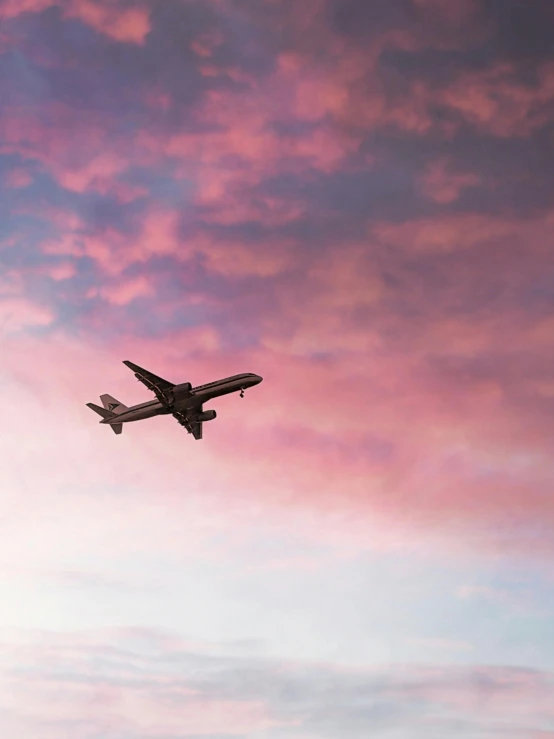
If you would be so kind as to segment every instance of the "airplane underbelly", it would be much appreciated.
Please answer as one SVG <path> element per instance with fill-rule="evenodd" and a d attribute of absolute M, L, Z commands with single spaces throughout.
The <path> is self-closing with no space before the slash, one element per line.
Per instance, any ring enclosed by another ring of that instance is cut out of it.
<path fill-rule="evenodd" d="M 195 395 L 196 399 L 196 404 L 205 403 L 214 398 L 218 397 L 234 392 L 239 389 L 235 387 L 223 388 L 219 388 L 204 392 L 205 393 L 201 392 Z"/>
<path fill-rule="evenodd" d="M 218 397 L 235 392 L 236 392 L 240 389 L 239 388 L 235 386 L 231 386 L 233 387 L 226 387 L 219 389 L 212 393 L 211 392 L 211 397 Z"/>
<path fill-rule="evenodd" d="M 129 422 L 141 420 L 153 417 L 160 414 L 160 408 L 142 408 L 131 412 L 121 415 L 120 422 Z"/>
<path fill-rule="evenodd" d="M 183 411 L 193 407 L 198 404 L 198 400 L 193 396 L 189 396 L 185 398 L 176 399 L 172 407 L 172 410 L 179 411 Z"/>

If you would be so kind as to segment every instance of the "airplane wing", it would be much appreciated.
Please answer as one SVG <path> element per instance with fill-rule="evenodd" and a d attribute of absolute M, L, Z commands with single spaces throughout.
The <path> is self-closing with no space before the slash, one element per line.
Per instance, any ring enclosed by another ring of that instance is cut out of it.
<path fill-rule="evenodd" d="M 181 426 L 182 425 L 187 431 L 193 435 L 196 440 L 199 440 L 203 438 L 203 422 L 199 421 L 195 421 L 190 418 L 189 417 L 186 412 L 175 412 L 173 415 Z M 202 408 L 200 405 L 200 409 L 194 409 L 198 412 L 202 412 Z"/>
<path fill-rule="evenodd" d="M 150 390 L 154 393 L 159 401 L 164 405 L 168 405 L 168 396 L 176 385 L 164 379 L 159 377 L 154 374 L 127 360 L 122 362 L 135 373 L 135 377 L 145 385 Z"/>

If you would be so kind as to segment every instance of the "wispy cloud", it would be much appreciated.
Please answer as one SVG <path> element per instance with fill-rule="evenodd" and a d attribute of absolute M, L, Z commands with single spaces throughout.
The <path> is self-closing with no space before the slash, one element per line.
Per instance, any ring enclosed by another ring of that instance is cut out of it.
<path fill-rule="evenodd" d="M 145 5 L 141 6 L 137 4 L 133 7 L 123 2 L 107 2 L 103 0 L 63 0 L 59 2 L 52 0 L 4 0 L 0 5 L 0 17 L 9 20 L 32 13 L 41 13 L 58 14 L 67 19 L 76 19 L 84 24 L 118 42 L 142 44 L 150 29 L 149 14 L 148 9 Z"/>
<path fill-rule="evenodd" d="M 23 635 L 4 646 L 7 715 L 10 728 L 24 738 L 39 730 L 45 736 L 69 737 L 77 724 L 89 731 L 118 733 L 123 736 L 179 737 L 198 734 L 228 736 L 259 731 L 276 736 L 284 730 L 291 735 L 363 736 L 370 730 L 378 736 L 409 731 L 414 736 L 440 736 L 445 730 L 467 738 L 504 732 L 506 736 L 531 736 L 533 731 L 550 731 L 554 717 L 550 708 L 554 687 L 551 674 L 522 669 L 483 667 L 464 669 L 413 666 L 353 671 L 327 665 L 278 663 L 257 658 L 226 655 L 209 646 L 201 649 L 171 640 L 155 638 L 156 634 L 130 630 L 126 634 L 113 632 L 95 635 Z M 34 709 L 31 717 L 24 709 L 31 695 Z"/>

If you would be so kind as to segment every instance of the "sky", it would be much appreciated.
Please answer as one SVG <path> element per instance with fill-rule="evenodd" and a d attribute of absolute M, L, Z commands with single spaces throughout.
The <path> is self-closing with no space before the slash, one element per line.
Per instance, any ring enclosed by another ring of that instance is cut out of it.
<path fill-rule="evenodd" d="M 541 0 L 0 0 L 0 727 L 12 739 L 554 739 L 554 245 L 554 4 Z M 243 371 L 261 374 L 263 384 L 212 402 L 219 415 L 197 442 L 167 416 L 125 426 L 122 436 L 114 436 L 85 405 L 107 392 L 129 406 L 153 397 L 121 362 L 128 359 L 173 382 L 205 383 Z"/>

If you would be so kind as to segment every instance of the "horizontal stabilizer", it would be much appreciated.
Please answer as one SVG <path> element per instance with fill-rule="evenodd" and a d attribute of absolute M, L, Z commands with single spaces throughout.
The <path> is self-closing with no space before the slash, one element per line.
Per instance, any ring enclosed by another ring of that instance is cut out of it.
<path fill-rule="evenodd" d="M 110 424 L 111 427 L 114 433 L 119 435 L 120 434 L 122 433 L 123 425 L 124 424 Z"/>
<path fill-rule="evenodd" d="M 101 407 L 93 403 L 87 403 L 86 405 L 94 411 L 104 419 L 111 418 L 116 414 L 106 408 Z"/>

